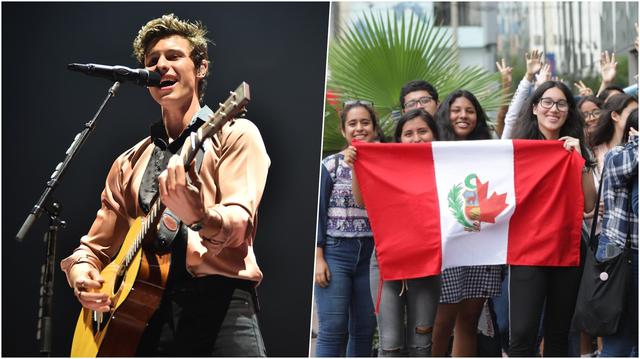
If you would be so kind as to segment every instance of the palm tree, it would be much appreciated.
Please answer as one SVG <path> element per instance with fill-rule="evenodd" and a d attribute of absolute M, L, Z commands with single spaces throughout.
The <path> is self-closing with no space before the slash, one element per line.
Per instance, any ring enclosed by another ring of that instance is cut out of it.
<path fill-rule="evenodd" d="M 399 96 L 400 88 L 408 81 L 419 79 L 426 80 L 436 87 L 441 99 L 456 89 L 465 89 L 473 93 L 487 112 L 495 110 L 506 100 L 499 89 L 498 74 L 490 74 L 478 66 L 459 68 L 457 48 L 451 44 L 451 37 L 443 27 L 435 27 L 431 19 L 413 14 L 396 16 L 392 11 L 376 15 L 372 12 L 363 14 L 362 18 L 351 22 L 336 40 L 330 44 L 328 61 L 329 65 L 328 92 L 335 94 L 339 100 L 333 101 L 328 97 L 325 114 L 323 150 L 325 154 L 341 150 L 346 144 L 340 133 L 338 111 L 339 103 L 346 99 L 365 99 L 373 102 L 385 133 L 389 136 L 394 126 L 392 112 L 400 110 Z"/>

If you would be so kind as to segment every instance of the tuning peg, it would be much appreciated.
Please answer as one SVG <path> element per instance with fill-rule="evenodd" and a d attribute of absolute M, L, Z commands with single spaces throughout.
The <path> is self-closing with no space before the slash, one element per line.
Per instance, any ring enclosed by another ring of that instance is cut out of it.
<path fill-rule="evenodd" d="M 230 104 L 235 107 L 236 105 L 237 107 L 238 103 L 234 101 L 230 101 Z"/>
<path fill-rule="evenodd" d="M 237 96 L 236 92 L 232 91 L 230 91 L 230 94 L 235 98 Z"/>
<path fill-rule="evenodd" d="M 226 106 L 222 103 L 220 103 L 218 104 L 220 108 L 224 109 L 225 107 Z"/>

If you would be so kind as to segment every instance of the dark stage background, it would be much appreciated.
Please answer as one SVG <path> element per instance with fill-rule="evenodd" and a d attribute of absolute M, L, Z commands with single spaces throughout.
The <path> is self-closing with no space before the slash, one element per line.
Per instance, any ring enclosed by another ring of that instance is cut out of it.
<path fill-rule="evenodd" d="M 255 250 L 265 277 L 259 288 L 262 310 L 259 317 L 269 356 L 308 356 L 318 179 L 322 126 L 328 11 L 329 3 L 154 3 L 2 3 L 2 356 L 37 356 L 39 350 L 35 339 L 39 293 L 40 267 L 44 262 L 45 248 L 42 238 L 49 220 L 43 214 L 21 244 L 14 239 L 20 226 L 44 189 L 44 184 L 76 135 L 93 115 L 110 87 L 110 82 L 66 70 L 67 63 L 78 62 L 137 67 L 131 53 L 131 43 L 141 26 L 151 19 L 172 11 L 181 18 L 202 20 L 217 46 L 210 46 L 209 53 L 212 62 L 205 102 L 213 106 L 244 80 L 251 85 L 252 96 L 248 116 L 260 129 L 272 163 L 261 208 Z M 68 356 L 73 330 L 80 307 L 59 268 L 59 260 L 69 255 L 92 222 L 100 205 L 99 199 L 108 170 L 116 157 L 148 134 L 148 126 L 160 118 L 159 107 L 144 88 L 127 83 L 105 109 L 96 129 L 63 179 L 56 196 L 63 204 L 63 217 L 69 225 L 60 232 L 57 250 L 54 301 L 53 356 Z"/>

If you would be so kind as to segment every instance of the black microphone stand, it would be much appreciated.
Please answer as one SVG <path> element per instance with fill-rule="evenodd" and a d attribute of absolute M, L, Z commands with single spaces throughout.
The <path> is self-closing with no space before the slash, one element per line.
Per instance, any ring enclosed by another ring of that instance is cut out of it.
<path fill-rule="evenodd" d="M 51 198 L 54 191 L 70 163 L 95 127 L 97 119 L 109 100 L 115 96 L 121 83 L 116 81 L 110 88 L 106 97 L 92 119 L 85 124 L 85 128 L 78 134 L 66 152 L 66 158 L 56 166 L 40 198 L 29 214 L 16 236 L 16 240 L 21 242 L 24 238 L 34 223 L 45 210 L 50 218 L 48 231 L 45 235 L 45 240 L 47 247 L 46 263 L 42 267 L 39 309 L 38 314 L 38 326 L 36 338 L 40 344 L 40 355 L 45 356 L 51 356 L 52 334 L 52 313 L 54 272 L 55 264 L 55 251 L 59 228 L 65 228 L 67 223 L 59 218 L 60 211 L 62 207 L 60 203 Z"/>

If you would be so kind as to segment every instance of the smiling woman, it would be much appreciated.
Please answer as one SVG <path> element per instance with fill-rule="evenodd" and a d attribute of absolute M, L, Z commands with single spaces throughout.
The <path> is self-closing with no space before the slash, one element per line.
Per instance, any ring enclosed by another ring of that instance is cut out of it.
<path fill-rule="evenodd" d="M 442 292 L 436 316 L 433 337 L 433 356 L 445 356 L 449 345 L 449 340 L 455 328 L 452 352 L 454 356 L 477 356 L 476 338 L 478 322 L 483 305 L 487 298 L 500 295 L 502 266 L 466 266 L 448 268 L 442 271 Z M 440 105 L 436 114 L 436 120 L 442 131 L 440 135 L 442 140 L 456 141 L 465 140 L 483 140 L 492 139 L 487 124 L 487 117 L 478 100 L 471 92 L 464 90 L 456 90 L 448 95 L 446 99 Z"/>
<path fill-rule="evenodd" d="M 443 131 L 441 135 L 443 140 L 469 140 L 490 139 L 491 135 L 487 123 L 487 117 L 478 100 L 473 94 L 465 90 L 456 90 L 448 95 L 438 108 L 436 115 L 436 120 Z"/>
<path fill-rule="evenodd" d="M 319 325 L 316 351 L 315 355 L 319 357 L 358 356 L 370 356 L 375 325 L 375 320 L 373 304 L 370 294 L 369 273 L 370 260 L 373 249 L 373 237 L 365 209 L 355 201 L 352 186 L 352 167 L 345 162 L 354 147 L 350 146 L 341 152 L 327 157 L 322 161 L 316 256 L 315 283 L 315 296 Z M 372 142 L 378 139 L 379 128 L 376 116 L 371 104 L 365 101 L 348 101 L 340 113 L 342 134 L 350 145 L 353 140 Z"/>
<path fill-rule="evenodd" d="M 510 265 L 509 296 L 510 340 L 509 356 L 534 356 L 536 351 L 534 339 L 539 331 L 539 319 L 544 307 L 544 327 L 545 339 L 543 356 L 567 356 L 569 331 L 576 301 L 580 276 L 580 267 L 539 267 Z M 576 151 L 584 157 L 586 162 L 581 181 L 584 198 L 575 198 L 575 201 L 584 201 L 584 212 L 588 213 L 593 209 L 596 195 L 591 169 L 593 163 L 584 143 L 584 131 L 572 93 L 562 82 L 548 81 L 541 84 L 526 102 L 514 129 L 514 139 L 547 140 L 562 140 L 567 151 Z"/>

